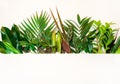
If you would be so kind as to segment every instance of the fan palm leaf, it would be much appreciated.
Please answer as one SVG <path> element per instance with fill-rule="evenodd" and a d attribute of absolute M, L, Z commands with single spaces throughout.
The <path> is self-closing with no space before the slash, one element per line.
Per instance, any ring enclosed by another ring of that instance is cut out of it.
<path fill-rule="evenodd" d="M 47 45 L 47 46 L 50 46 L 51 44 L 51 33 L 54 27 L 54 23 L 50 21 L 52 20 L 49 19 L 51 19 L 49 15 L 45 12 L 42 11 L 40 15 L 38 15 L 37 11 L 36 14 L 30 17 L 32 18 L 28 19 L 28 17 L 26 21 L 25 19 L 21 24 L 20 26 L 19 24 L 19 28 L 20 28 L 22 32 L 21 31 L 22 36 L 26 38 L 27 42 L 31 44 L 31 43 L 38 47 L 42 46 L 47 47 L 45 46 Z M 43 44 L 46 44 L 46 45 L 45 45 Z"/>

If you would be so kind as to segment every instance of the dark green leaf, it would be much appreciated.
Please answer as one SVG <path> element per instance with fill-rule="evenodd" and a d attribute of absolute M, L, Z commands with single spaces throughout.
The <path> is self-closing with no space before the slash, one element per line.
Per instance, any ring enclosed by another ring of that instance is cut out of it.
<path fill-rule="evenodd" d="M 77 16 L 77 20 L 80 25 L 81 23 L 80 19 L 81 21 L 79 14 Z"/>
<path fill-rule="evenodd" d="M 7 42 L 11 44 L 12 44 L 10 37 L 11 39 L 11 34 L 10 29 L 9 29 L 6 27 L 2 27 L 1 30 L 2 41 Z"/>
<path fill-rule="evenodd" d="M 114 46 L 111 51 L 111 53 L 115 53 L 120 45 L 120 36 L 119 36 Z"/>

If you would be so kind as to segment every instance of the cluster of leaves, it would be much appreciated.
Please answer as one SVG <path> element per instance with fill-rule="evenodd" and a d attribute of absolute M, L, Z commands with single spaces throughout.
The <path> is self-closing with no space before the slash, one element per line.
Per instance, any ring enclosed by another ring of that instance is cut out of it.
<path fill-rule="evenodd" d="M 74 20 L 69 20 L 65 21 L 65 28 L 67 35 L 69 38 L 69 42 L 71 46 L 72 51 L 76 53 L 84 52 L 89 53 L 120 53 L 118 50 L 119 50 L 120 42 L 120 37 L 117 38 L 117 34 L 116 36 L 114 35 L 118 33 L 118 30 L 111 28 L 112 23 L 108 23 L 102 24 L 101 21 L 90 20 L 92 19 L 87 17 L 86 17 L 82 19 L 81 19 L 79 15 L 77 15 L 77 22 L 73 21 Z"/>
<path fill-rule="evenodd" d="M 64 53 L 79 53 L 83 52 L 90 53 L 120 53 L 120 37 L 116 38 L 118 37 L 115 35 L 118 30 L 113 30 L 115 29 L 111 28 L 111 23 L 106 23 L 104 24 L 99 21 L 92 20 L 89 17 L 81 18 L 80 15 L 77 15 L 77 21 L 69 20 L 64 21 L 64 24 L 62 21 L 59 14 L 58 9 L 57 12 L 59 23 L 51 11 L 51 16 L 52 14 L 53 21 L 52 21 L 50 16 L 45 12 L 42 11 L 40 15 L 37 13 L 28 19 L 23 21 L 20 25 L 16 25 L 14 24 L 11 29 L 6 27 L 2 27 L 1 29 L 1 33 L 2 41 L 0 41 L 0 53 L 16 53 L 14 54 L 23 53 L 27 53 L 31 52 L 38 53 L 57 53 L 55 52 Z"/>
<path fill-rule="evenodd" d="M 20 36 L 20 33 L 19 28 L 15 25 L 13 25 L 11 31 L 10 29 L 6 27 L 2 27 L 1 30 L 2 41 L 0 41 L 0 52 L 3 53 L 17 53 L 15 54 L 19 53 L 22 53 L 22 48 L 19 42 L 20 41 L 24 39 Z"/>

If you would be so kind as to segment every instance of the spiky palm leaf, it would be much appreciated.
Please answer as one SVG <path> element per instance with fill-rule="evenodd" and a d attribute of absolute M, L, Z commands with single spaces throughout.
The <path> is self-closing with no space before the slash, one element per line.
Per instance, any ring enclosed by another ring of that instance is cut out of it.
<path fill-rule="evenodd" d="M 93 38 L 91 37 L 94 33 L 91 34 L 89 33 L 94 31 L 92 30 L 91 32 L 93 21 L 89 20 L 92 18 L 88 18 L 86 17 L 82 19 L 81 19 L 79 15 L 77 15 L 77 22 L 75 22 L 71 20 L 69 20 L 65 21 L 65 26 L 64 24 L 65 28 L 66 31 L 65 31 L 68 37 L 70 34 L 70 39 L 69 40 L 72 50 L 77 53 L 81 52 L 83 50 L 86 52 L 91 52 L 92 51 L 91 47 L 92 49 L 92 43 L 93 39 L 92 41 Z M 71 31 L 68 31 L 69 30 Z"/>
<path fill-rule="evenodd" d="M 49 20 L 51 19 L 47 13 L 42 11 L 40 15 L 39 16 L 37 12 L 35 16 L 34 14 L 30 19 L 26 19 L 28 20 L 22 22 L 20 26 L 19 26 L 22 32 L 23 37 L 25 37 L 28 42 L 29 43 L 34 45 L 38 47 L 37 48 L 41 46 L 44 47 L 49 46 L 51 43 L 51 32 L 54 27 L 54 23 Z"/>

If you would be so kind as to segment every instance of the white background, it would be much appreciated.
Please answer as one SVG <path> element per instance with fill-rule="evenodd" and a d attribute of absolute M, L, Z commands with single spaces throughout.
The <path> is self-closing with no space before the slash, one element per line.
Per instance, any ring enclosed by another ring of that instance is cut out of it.
<path fill-rule="evenodd" d="M 57 55 L 59 54 L 51 55 L 41 55 L 28 54 L 24 55 L 19 55 L 21 56 L 15 55 L 1 55 L 0 58 L 0 84 L 120 84 L 120 79 L 119 81 L 120 75 L 120 56 L 118 55 L 97 55 L 89 54 L 83 55 L 85 54 L 80 54 L 75 56 L 74 54 L 69 56 L 65 55 Z M 50 13 L 49 8 L 51 8 L 56 14 L 55 9 L 56 5 L 63 19 L 63 20 L 68 19 L 74 19 L 75 21 L 77 13 L 81 15 L 82 17 L 87 16 L 91 17 L 94 19 L 99 20 L 99 19 L 103 21 L 103 22 L 107 21 L 109 22 L 113 21 L 113 22 L 117 23 L 117 27 L 119 27 L 120 21 L 120 1 L 118 0 L 0 0 L 0 27 L 3 26 L 11 27 L 13 23 L 18 24 L 28 17 L 28 18 L 37 11 L 40 12 L 41 10 L 45 10 L 49 13 Z"/>
<path fill-rule="evenodd" d="M 76 19 L 76 15 L 79 14 L 83 17 L 86 16 L 92 17 L 92 19 L 101 20 L 104 22 L 105 21 L 111 22 L 112 21 L 116 23 L 120 24 L 120 6 L 119 4 L 120 2 L 119 0 L 0 0 L 0 26 L 8 26 L 10 27 L 13 23 L 20 24 L 20 22 L 27 18 L 28 17 L 29 17 L 37 11 L 40 12 L 41 10 L 45 10 L 49 13 L 50 13 L 49 8 L 52 8 L 50 9 L 55 10 L 56 6 L 58 8 L 62 18 L 64 19 L 62 20 L 69 19 Z"/>
<path fill-rule="evenodd" d="M 104 55 L 82 54 L 78 54 L 66 55 L 68 54 L 60 55 L 56 54 L 52 55 L 49 54 L 45 55 L 42 54 L 38 55 L 33 54 L 19 55 L 14 55 L 10 54 L 12 55 L 4 55 L 0 56 L 0 84 L 120 84 L 120 54 L 119 56 L 113 55 Z"/>

